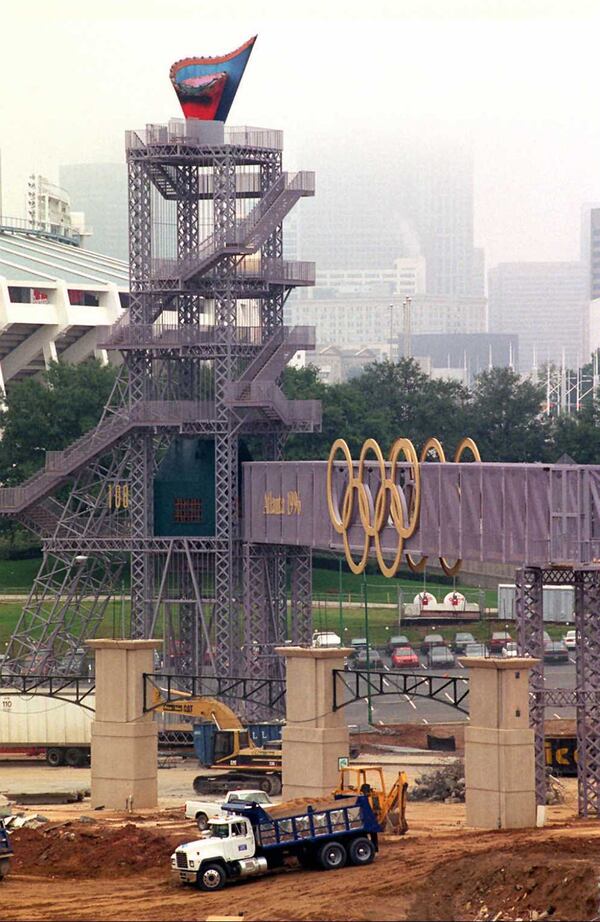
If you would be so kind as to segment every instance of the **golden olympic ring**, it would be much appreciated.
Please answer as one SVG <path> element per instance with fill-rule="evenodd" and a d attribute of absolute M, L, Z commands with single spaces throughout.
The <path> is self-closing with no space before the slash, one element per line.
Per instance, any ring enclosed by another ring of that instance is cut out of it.
<path fill-rule="evenodd" d="M 352 572 L 360 575 L 366 568 L 372 539 L 380 571 L 387 577 L 393 577 L 400 567 L 405 541 L 413 535 L 419 524 L 421 493 L 420 463 L 424 463 L 429 453 L 434 451 L 440 464 L 447 462 L 444 450 L 438 439 L 431 437 L 424 445 L 419 459 L 412 441 L 401 437 L 393 443 L 388 461 L 385 460 L 379 444 L 373 439 L 367 439 L 361 448 L 356 476 L 350 450 L 345 440 L 339 438 L 333 443 L 328 457 L 326 487 L 329 516 L 335 531 L 342 536 L 346 559 Z M 355 515 L 355 495 L 359 518 L 363 531 L 363 544 L 360 558 L 357 562 L 352 555 L 348 533 Z M 390 520 L 396 530 L 398 542 L 392 564 L 386 563 L 381 542 L 381 532 Z M 333 472 L 337 455 L 341 452 L 346 466 L 347 481 L 341 501 L 334 495 Z M 374 500 L 369 485 L 364 482 L 366 460 L 371 452 L 374 457 L 379 475 L 379 486 Z M 398 463 L 402 456 L 410 466 L 410 497 L 408 505 L 404 492 L 396 482 Z M 464 452 L 470 450 L 475 461 L 481 461 L 477 446 L 471 438 L 463 438 L 456 451 L 453 462 L 459 462 Z M 440 564 L 447 575 L 453 576 L 460 570 L 462 559 L 450 565 L 444 558 L 440 558 Z M 416 563 L 407 551 L 406 556 L 409 567 L 415 572 L 422 572 L 429 559 L 425 556 Z M 386 468 L 389 463 L 389 474 Z"/>

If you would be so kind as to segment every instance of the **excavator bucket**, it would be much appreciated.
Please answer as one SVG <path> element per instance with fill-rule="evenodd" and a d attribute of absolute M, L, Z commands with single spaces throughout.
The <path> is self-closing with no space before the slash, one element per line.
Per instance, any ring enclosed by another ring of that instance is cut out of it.
<path fill-rule="evenodd" d="M 333 795 L 345 795 L 359 793 L 366 795 L 379 822 L 385 831 L 398 835 L 404 835 L 408 830 L 408 825 L 406 819 L 406 807 L 408 780 L 405 772 L 399 772 L 391 788 L 387 791 L 383 771 L 380 766 L 360 766 L 340 770 L 340 783 Z"/>
<path fill-rule="evenodd" d="M 406 819 L 406 805 L 408 782 L 404 773 L 400 772 L 387 797 L 386 804 L 385 831 L 397 835 L 404 835 L 408 830 L 408 825 Z"/>

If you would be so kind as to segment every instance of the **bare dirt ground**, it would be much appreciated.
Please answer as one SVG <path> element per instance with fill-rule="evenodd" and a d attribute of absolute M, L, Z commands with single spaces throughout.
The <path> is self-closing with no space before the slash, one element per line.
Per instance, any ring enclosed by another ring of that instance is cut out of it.
<path fill-rule="evenodd" d="M 591 919 L 597 914 L 600 853 L 600 822 L 576 819 L 576 783 L 568 781 L 566 803 L 549 809 L 549 826 L 539 830 L 483 833 L 465 828 L 463 804 L 409 803 L 409 833 L 401 838 L 382 836 L 379 855 L 371 866 L 326 873 L 289 869 L 264 878 L 252 878 L 210 895 L 171 880 L 168 857 L 176 844 L 194 836 L 194 826 L 183 818 L 182 808 L 166 808 L 151 815 L 133 814 L 126 819 L 111 813 L 93 814 L 84 803 L 43 809 L 53 822 L 38 829 L 21 829 L 13 834 L 15 857 L 11 873 L 0 887 L 0 917 L 4 920 L 72 920 L 76 922 L 91 920 L 203 920 L 212 915 L 243 915 L 244 920 L 438 920 Z M 80 821 L 83 814 L 93 821 Z"/>

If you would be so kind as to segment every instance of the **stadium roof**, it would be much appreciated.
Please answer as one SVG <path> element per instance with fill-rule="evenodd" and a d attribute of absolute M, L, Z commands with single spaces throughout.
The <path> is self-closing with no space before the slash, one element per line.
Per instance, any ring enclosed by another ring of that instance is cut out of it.
<path fill-rule="evenodd" d="M 61 279 L 69 286 L 81 284 L 86 285 L 98 283 L 103 286 L 112 283 L 125 290 L 129 289 L 128 264 L 123 261 L 39 236 L 35 236 L 24 233 L 1 233 L 0 238 L 0 275 L 5 277 L 9 282 L 26 282 L 39 285 Z"/>
<path fill-rule="evenodd" d="M 0 231 L 0 389 L 4 389 L 7 382 L 37 373 L 54 361 L 80 362 L 94 354 L 103 361 L 109 361 L 106 352 L 96 347 L 100 333 L 118 319 L 126 303 L 129 285 L 128 264 L 123 261 L 61 242 L 50 234 L 46 235 L 3 227 Z"/>

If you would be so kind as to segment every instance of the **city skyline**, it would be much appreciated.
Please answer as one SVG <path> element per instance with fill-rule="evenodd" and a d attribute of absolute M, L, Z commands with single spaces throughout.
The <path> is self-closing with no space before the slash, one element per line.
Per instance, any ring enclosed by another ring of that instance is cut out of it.
<path fill-rule="evenodd" d="M 446 3 L 372 3 L 369 20 L 359 19 L 357 3 L 331 4 L 320 17 L 314 4 L 308 3 L 299 21 L 272 3 L 256 3 L 250 16 L 244 4 L 226 1 L 209 19 L 189 0 L 111 3 L 94 12 L 69 1 L 60 5 L 8 2 L 4 16 L 6 48 L 0 67 L 6 88 L 0 144 L 2 153 L 4 214 L 21 213 L 26 175 L 38 171 L 56 182 L 60 164 L 124 161 L 123 130 L 180 115 L 168 77 L 169 64 L 186 54 L 227 52 L 258 31 L 261 54 L 255 56 L 229 121 L 285 129 L 288 150 L 316 150 L 312 166 L 319 172 L 319 145 L 344 161 L 344 150 L 359 146 L 392 163 L 409 128 L 416 141 L 440 132 L 472 145 L 475 176 L 475 246 L 485 248 L 487 267 L 503 262 L 578 259 L 581 204 L 600 199 L 600 139 L 589 113 L 594 111 L 593 22 L 599 19 L 594 3 L 574 4 L 567 19 L 553 2 L 516 4 L 455 3 L 449 15 Z M 50 47 L 64 49 L 63 65 L 45 67 L 43 82 L 35 69 L 24 69 L 20 60 L 23 36 L 27 36 L 28 54 L 37 59 Z M 92 28 L 96 42 L 87 40 Z"/>

